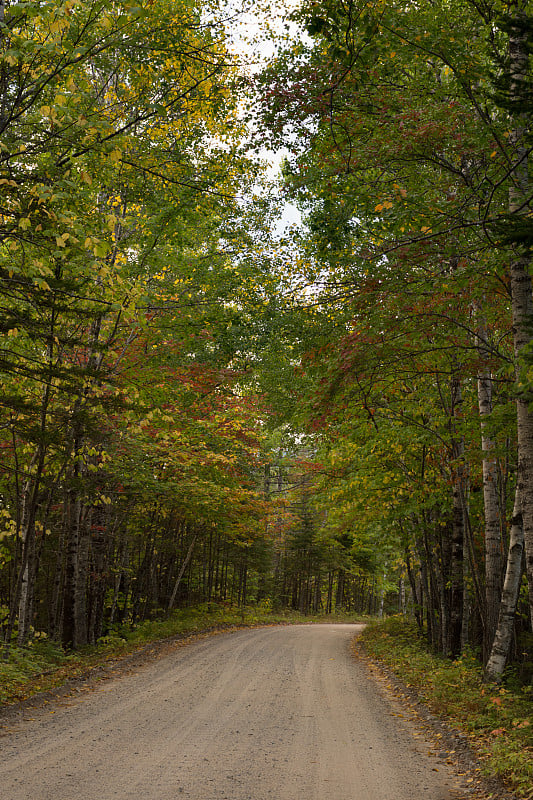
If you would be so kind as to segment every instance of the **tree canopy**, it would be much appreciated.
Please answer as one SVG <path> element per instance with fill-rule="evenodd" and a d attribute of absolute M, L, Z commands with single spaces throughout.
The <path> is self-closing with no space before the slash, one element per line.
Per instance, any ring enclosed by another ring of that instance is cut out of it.
<path fill-rule="evenodd" d="M 0 19 L 0 222 L 1 374 L 0 603 L 6 653 L 15 637 L 24 646 L 38 629 L 70 648 L 93 642 L 115 626 L 199 601 L 265 602 L 313 611 L 411 612 L 435 649 L 455 659 L 468 644 L 477 650 L 490 679 L 500 679 L 506 662 L 530 649 L 533 596 L 533 469 L 530 125 L 532 12 L 527 0 L 441 0 L 429 3 L 304 0 L 286 14 L 274 54 L 261 69 L 249 69 L 231 41 L 241 10 L 187 0 L 27 2 L 2 4 Z M 260 148 L 286 152 L 277 187 L 273 185 Z M 279 218 L 287 201 L 301 209 L 303 223 L 279 234 Z"/>

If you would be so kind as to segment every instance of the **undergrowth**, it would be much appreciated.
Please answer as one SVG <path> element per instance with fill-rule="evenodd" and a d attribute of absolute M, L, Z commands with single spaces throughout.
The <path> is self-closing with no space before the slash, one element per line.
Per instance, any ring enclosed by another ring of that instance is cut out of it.
<path fill-rule="evenodd" d="M 70 679 L 81 675 L 94 666 L 135 651 L 149 643 L 179 635 L 187 635 L 208 629 L 258 625 L 353 621 L 353 615 L 339 614 L 316 616 L 307 616 L 291 611 L 275 612 L 264 606 L 240 608 L 212 603 L 207 603 L 197 607 L 174 611 L 170 616 L 143 622 L 133 625 L 117 625 L 99 640 L 97 645 L 85 647 L 73 652 L 65 652 L 58 644 L 48 640 L 44 634 L 36 632 L 27 647 L 12 646 L 8 661 L 0 661 L 0 705 L 18 702 L 42 691 L 47 691 L 61 685 Z"/>
<path fill-rule="evenodd" d="M 497 775 L 506 781 L 526 800 L 533 799 L 533 686 L 517 686 L 511 673 L 502 686 L 483 684 L 481 665 L 472 654 L 466 654 L 453 662 L 430 651 L 414 625 L 399 617 L 392 617 L 382 622 L 371 623 L 362 634 L 362 641 L 367 653 L 390 668 L 405 685 L 416 690 L 420 699 L 436 714 L 447 719 L 451 725 L 461 730 L 469 736 L 472 745 L 480 755 L 487 775 Z"/>

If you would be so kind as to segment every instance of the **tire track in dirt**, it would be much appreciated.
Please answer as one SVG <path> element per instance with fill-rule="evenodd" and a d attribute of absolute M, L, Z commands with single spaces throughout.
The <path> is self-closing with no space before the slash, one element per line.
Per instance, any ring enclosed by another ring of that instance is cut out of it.
<path fill-rule="evenodd" d="M 412 720 L 395 716 L 387 698 L 378 692 L 364 665 L 354 660 L 349 645 L 362 626 L 325 624 L 251 629 L 197 640 L 111 678 L 91 689 L 35 709 L 28 709 L 3 733 L 0 784 L 5 800 L 131 800 L 139 795 L 145 800 L 323 800 L 420 800 L 460 800 L 468 795 L 463 779 L 446 760 L 428 756 L 430 744 Z"/>

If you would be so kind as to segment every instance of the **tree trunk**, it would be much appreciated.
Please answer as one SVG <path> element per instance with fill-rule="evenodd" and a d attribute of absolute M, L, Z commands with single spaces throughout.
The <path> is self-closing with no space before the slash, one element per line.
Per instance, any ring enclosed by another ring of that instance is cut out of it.
<path fill-rule="evenodd" d="M 528 379 L 523 374 L 523 360 L 532 339 L 531 331 L 533 318 L 532 285 L 529 269 L 529 259 L 518 245 L 510 267 L 512 306 L 513 336 L 518 395 L 517 400 L 518 465 L 517 480 L 521 501 L 527 576 L 529 588 L 529 607 L 531 623 L 533 627 L 533 414 L 529 408 L 531 400 L 530 392 L 524 391 Z M 529 59 L 523 23 L 525 19 L 522 2 L 510 4 L 510 9 L 515 11 L 516 26 L 509 38 L 510 72 L 511 76 L 510 93 L 511 103 L 516 103 L 518 110 L 515 116 L 516 124 L 508 140 L 514 145 L 514 165 L 509 193 L 509 212 L 519 218 L 528 213 L 528 165 L 526 139 L 526 117 L 521 108 L 527 95 Z"/>
<path fill-rule="evenodd" d="M 167 611 L 170 613 L 174 605 L 179 587 L 186 569 L 191 559 L 197 538 L 197 534 L 194 534 L 192 538 L 185 558 L 181 565 L 180 570 L 176 579 L 168 605 Z"/>
<path fill-rule="evenodd" d="M 45 456 L 44 445 L 40 445 L 32 461 L 31 467 L 35 466 L 36 473 L 25 482 L 23 490 L 21 521 L 22 552 L 18 575 L 13 594 L 9 616 L 6 628 L 3 658 L 8 659 L 11 642 L 11 638 L 18 612 L 19 620 L 18 643 L 25 644 L 29 634 L 31 599 L 33 588 L 30 584 L 33 574 L 32 556 L 35 546 L 35 524 L 38 502 L 38 498 Z"/>
<path fill-rule="evenodd" d="M 498 487 L 498 463 L 494 455 L 495 445 L 487 430 L 487 421 L 492 412 L 492 377 L 490 371 L 486 366 L 478 378 L 478 404 L 479 408 L 483 459 L 482 465 L 483 485 L 485 541 L 484 545 L 485 563 L 485 608 L 480 610 L 484 619 L 483 642 L 484 663 L 488 658 L 496 630 L 501 597 L 502 555 L 502 544 Z M 486 329 L 484 325 L 478 334 L 480 352 L 486 362 Z"/>
<path fill-rule="evenodd" d="M 76 645 L 76 603 L 78 568 L 78 552 L 81 506 L 81 501 L 75 497 L 74 491 L 70 491 L 67 503 L 67 529 L 68 533 L 65 572 L 62 620 L 62 642 L 65 647 L 73 649 Z"/>
<path fill-rule="evenodd" d="M 458 431 L 458 422 L 460 418 L 462 401 L 462 388 L 459 376 L 453 376 L 451 386 L 451 399 L 452 463 L 453 485 L 451 557 L 450 574 L 450 615 L 448 633 L 446 641 L 446 654 L 455 659 L 461 652 L 462 644 L 462 631 L 464 607 L 464 566 L 466 471 L 464 460 L 464 438 Z"/>
<path fill-rule="evenodd" d="M 49 609 L 49 627 L 48 631 L 51 639 L 55 640 L 60 638 L 60 630 L 62 615 L 62 609 L 60 601 L 62 594 L 62 589 L 64 577 L 65 545 L 67 538 L 67 528 L 68 520 L 66 512 L 66 506 L 68 495 L 65 495 L 63 502 L 63 513 L 57 548 L 53 582 L 52 597 Z"/>
<path fill-rule="evenodd" d="M 112 602 L 109 617 L 109 627 L 112 627 L 115 621 L 117 611 L 120 589 L 123 582 L 124 574 L 129 562 L 129 549 L 128 545 L 124 540 L 119 543 L 117 558 L 118 562 L 114 579 Z"/>
<path fill-rule="evenodd" d="M 524 537 L 521 510 L 521 501 L 517 487 L 510 534 L 510 540 L 506 571 L 497 627 L 494 638 L 490 655 L 485 668 L 485 680 L 489 682 L 500 682 L 510 651 L 514 630 L 514 623 L 522 573 L 522 560 L 524 545 Z"/>
<path fill-rule="evenodd" d="M 19 646 L 24 646 L 28 641 L 31 623 L 31 611 L 33 599 L 34 568 L 35 552 L 35 519 L 37 502 L 36 493 L 38 487 L 30 479 L 27 483 L 24 499 L 24 509 L 22 515 L 22 528 L 23 554 L 21 569 L 22 577 L 20 583 L 20 594 L 18 604 L 18 629 L 17 642 Z"/>

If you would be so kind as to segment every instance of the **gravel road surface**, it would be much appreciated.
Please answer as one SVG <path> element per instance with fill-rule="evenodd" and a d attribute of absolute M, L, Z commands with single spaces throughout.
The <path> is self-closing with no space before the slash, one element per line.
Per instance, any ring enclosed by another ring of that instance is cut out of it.
<path fill-rule="evenodd" d="M 75 693 L 35 709 L 27 709 L 5 725 L 0 742 L 0 797 L 4 800 L 354 800 L 454 800 L 467 796 L 451 767 L 428 752 L 428 744 L 412 721 L 402 718 L 352 655 L 349 644 L 362 626 L 324 624 L 242 630 L 197 640 L 185 646 L 176 646 L 159 659 L 80 689 Z"/>

